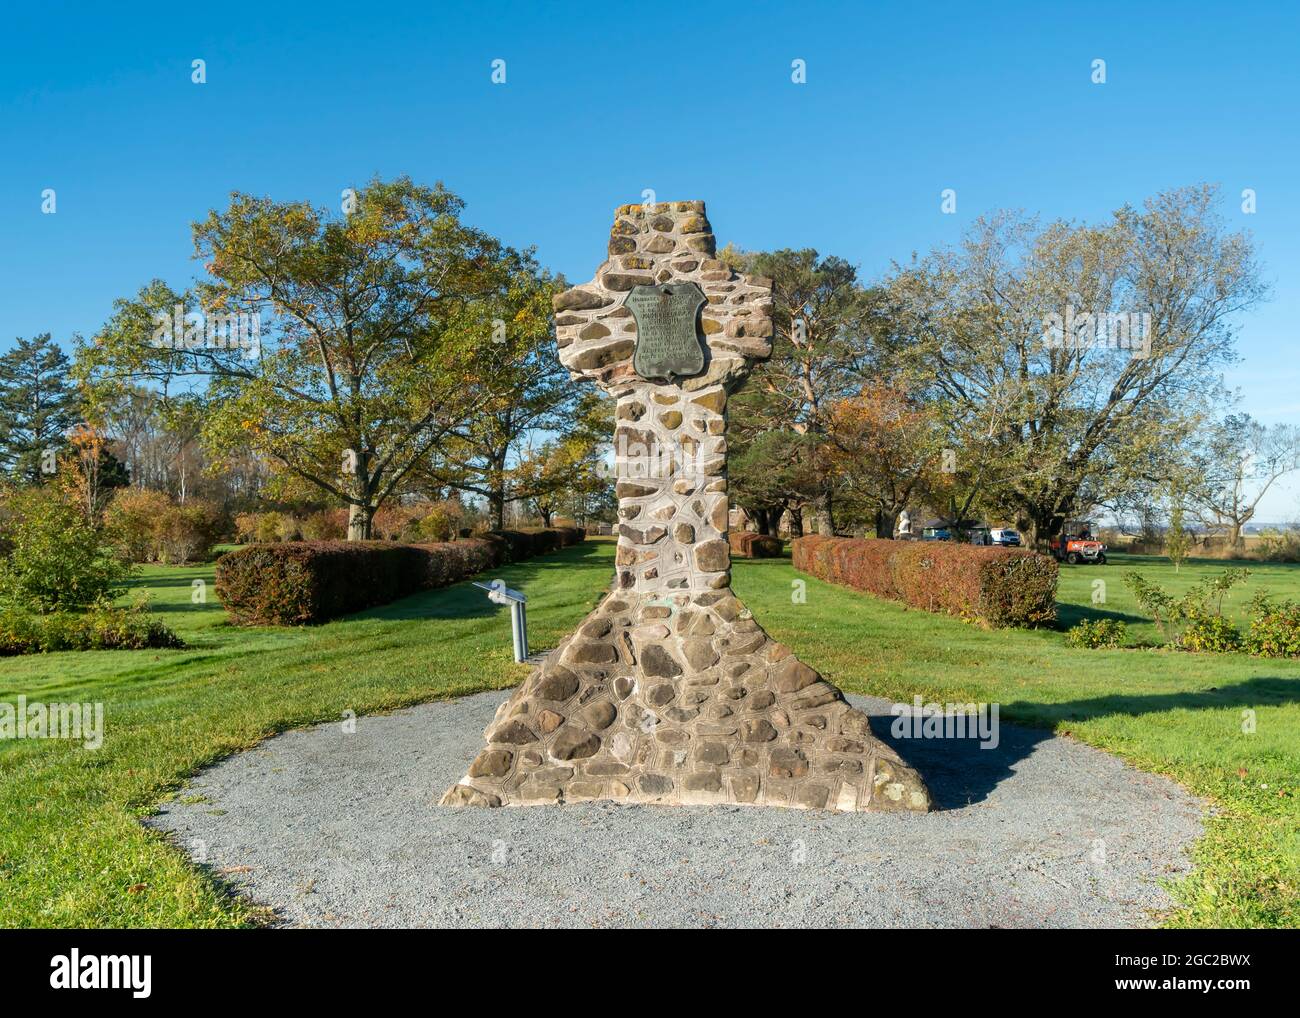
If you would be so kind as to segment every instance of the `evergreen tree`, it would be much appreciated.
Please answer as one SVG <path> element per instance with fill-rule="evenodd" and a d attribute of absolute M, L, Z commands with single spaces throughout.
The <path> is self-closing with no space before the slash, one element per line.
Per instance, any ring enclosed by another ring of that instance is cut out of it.
<path fill-rule="evenodd" d="M 0 467 L 12 476 L 38 483 L 44 474 L 53 470 L 57 453 L 66 446 L 68 432 L 79 420 L 79 398 L 69 378 L 69 359 L 47 333 L 30 340 L 18 338 L 16 347 L 0 356 Z"/>

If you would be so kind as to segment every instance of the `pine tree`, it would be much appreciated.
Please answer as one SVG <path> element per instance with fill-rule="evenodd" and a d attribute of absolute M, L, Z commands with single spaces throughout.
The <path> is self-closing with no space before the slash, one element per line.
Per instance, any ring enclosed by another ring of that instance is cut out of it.
<path fill-rule="evenodd" d="M 15 478 L 36 482 L 53 469 L 57 452 L 66 446 L 68 431 L 79 421 L 79 400 L 70 379 L 68 358 L 47 333 L 30 340 L 19 338 L 14 348 L 0 356 L 0 468 Z"/>

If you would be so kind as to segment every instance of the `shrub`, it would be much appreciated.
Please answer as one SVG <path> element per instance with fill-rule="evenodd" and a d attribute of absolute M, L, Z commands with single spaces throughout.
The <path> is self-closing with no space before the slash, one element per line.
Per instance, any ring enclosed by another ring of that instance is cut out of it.
<path fill-rule="evenodd" d="M 793 556 L 795 568 L 831 582 L 838 583 L 927 610 L 973 619 L 994 627 L 1047 625 L 1056 618 L 1055 594 L 1059 568 L 1051 558 L 1027 550 L 940 543 L 810 536 L 793 540 Z"/>
<path fill-rule="evenodd" d="M 170 505 L 158 519 L 155 528 L 158 560 L 170 564 L 183 564 L 193 561 L 204 561 L 209 557 L 213 547 L 225 533 L 225 521 L 219 509 L 210 502 L 192 499 L 181 505 Z"/>
<path fill-rule="evenodd" d="M 43 613 L 80 608 L 118 596 L 131 568 L 110 552 L 107 535 L 81 512 L 81 508 L 52 484 L 13 492 L 7 501 L 6 538 L 13 550 L 0 563 L 0 601 L 12 607 Z"/>
<path fill-rule="evenodd" d="M 515 562 L 525 560 L 533 555 L 534 541 L 531 533 L 517 530 L 493 530 L 478 532 L 474 536 L 491 542 L 498 546 L 501 562 Z"/>
<path fill-rule="evenodd" d="M 1267 562 L 1280 563 L 1300 563 L 1300 530 L 1292 529 L 1277 531 L 1268 531 L 1261 534 L 1251 556 Z"/>
<path fill-rule="evenodd" d="M 1250 654 L 1265 657 L 1300 657 L 1300 604 L 1288 600 L 1277 602 L 1271 599 L 1265 591 L 1260 591 L 1251 602 L 1251 619 L 1249 629 L 1245 637 L 1245 648 Z"/>
<path fill-rule="evenodd" d="M 377 538 L 392 541 L 401 540 L 405 535 L 411 536 L 419 520 L 420 513 L 416 508 L 397 504 L 384 504 L 375 513 L 372 519 L 372 532 Z"/>
<path fill-rule="evenodd" d="M 272 511 L 257 515 L 256 523 L 253 533 L 255 541 L 259 543 L 269 543 L 279 540 L 279 535 L 282 523 L 282 513 Z"/>
<path fill-rule="evenodd" d="M 562 537 L 558 530 L 545 528 L 530 528 L 520 532 L 527 535 L 530 540 L 531 546 L 530 553 L 534 555 L 551 553 L 563 547 Z"/>
<path fill-rule="evenodd" d="M 347 511 L 340 509 L 322 510 L 310 514 L 302 520 L 300 529 L 302 538 L 310 541 L 331 540 L 338 540 L 346 537 L 347 529 Z"/>
<path fill-rule="evenodd" d="M 1217 575 L 1204 577 L 1177 599 L 1138 573 L 1130 571 L 1124 575 L 1124 581 L 1134 595 L 1141 609 L 1147 613 L 1160 629 L 1169 645 L 1186 649 L 1223 651 L 1235 649 L 1240 641 L 1240 635 L 1231 623 L 1213 621 L 1222 618 L 1222 605 L 1231 588 L 1243 582 L 1249 575 L 1249 569 L 1229 568 Z M 1190 645 L 1186 640 L 1187 632 L 1194 630 Z"/>
<path fill-rule="evenodd" d="M 416 529 L 419 537 L 422 541 L 433 542 L 447 542 L 451 540 L 452 534 L 452 521 L 450 515 L 444 510 L 440 508 L 434 508 L 417 524 Z"/>
<path fill-rule="evenodd" d="M 125 489 L 117 493 L 105 514 L 106 524 L 122 557 L 133 562 L 162 562 L 178 564 L 207 559 L 212 548 L 226 532 L 226 519 L 214 504 L 201 500 L 192 499 L 181 505 L 174 504 L 166 494 L 153 490 Z"/>
<path fill-rule="evenodd" d="M 257 529 L 261 514 L 245 512 L 236 515 L 234 521 L 235 538 L 238 543 L 243 544 L 252 543 L 257 540 Z"/>
<path fill-rule="evenodd" d="M 1242 642 L 1240 632 L 1232 621 L 1220 615 L 1214 614 L 1205 614 L 1193 618 L 1182 631 L 1178 641 L 1178 646 L 1188 651 L 1225 653 L 1239 650 Z"/>
<path fill-rule="evenodd" d="M 216 591 L 236 624 L 301 624 L 329 619 L 407 595 L 416 589 L 415 551 L 409 546 L 372 542 L 293 542 L 282 544 L 261 544 L 237 550 L 219 558 L 216 570 Z"/>
<path fill-rule="evenodd" d="M 1091 649 L 1113 649 L 1122 647 L 1126 640 L 1126 625 L 1121 621 L 1112 619 L 1082 620 L 1066 633 L 1066 644 L 1072 647 Z"/>
<path fill-rule="evenodd" d="M 783 550 L 783 543 L 778 537 L 745 531 L 734 531 L 729 533 L 728 540 L 733 556 L 744 558 L 769 558 L 780 557 Z"/>
<path fill-rule="evenodd" d="M 276 513 L 274 523 L 275 539 L 286 542 L 295 541 L 301 537 L 301 524 L 297 517 L 289 513 Z"/>
<path fill-rule="evenodd" d="M 253 545 L 225 554 L 216 565 L 216 591 L 234 623 L 250 625 L 299 625 L 321 622 L 392 601 L 419 591 L 448 585 L 505 562 L 528 557 L 534 547 L 559 548 L 564 535 L 555 529 L 532 532 L 506 531 L 453 542 L 412 545 L 385 541 L 358 542 L 330 541 Z"/>
<path fill-rule="evenodd" d="M 83 613 L 63 612 L 38 615 L 14 608 L 0 609 L 0 656 L 71 650 L 135 649 L 179 648 L 185 646 L 178 636 L 160 620 L 148 614 L 144 603 L 129 607 L 98 605 Z"/>
<path fill-rule="evenodd" d="M 474 575 L 499 564 L 496 546 L 489 542 L 477 540 L 461 540 L 453 542 L 417 546 L 425 553 L 421 561 L 419 589 L 431 589 L 445 586 Z"/>
<path fill-rule="evenodd" d="M 122 557 L 131 562 L 150 562 L 157 558 L 158 550 L 157 529 L 158 521 L 173 507 L 170 498 L 161 491 L 136 488 L 124 488 L 117 492 L 105 512 L 105 522 L 113 536 L 114 542 Z"/>

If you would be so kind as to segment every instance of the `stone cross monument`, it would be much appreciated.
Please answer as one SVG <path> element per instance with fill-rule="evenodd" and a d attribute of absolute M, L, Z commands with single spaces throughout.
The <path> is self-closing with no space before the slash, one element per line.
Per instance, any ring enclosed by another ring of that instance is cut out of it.
<path fill-rule="evenodd" d="M 727 395 L 742 384 L 752 364 L 771 353 L 771 280 L 739 275 L 718 258 L 703 201 L 622 206 L 617 211 L 605 260 L 592 280 L 554 298 L 560 359 L 574 378 L 595 382 L 616 401 L 614 448 L 620 523 L 613 590 L 498 710 L 466 775 L 442 797 L 443 804 L 495 806 L 605 799 L 655 803 L 734 803 L 856 811 L 884 809 L 927 810 L 931 800 L 921 778 L 871 732 L 867 717 L 847 703 L 838 689 L 768 636 L 730 590 L 726 456 Z"/>

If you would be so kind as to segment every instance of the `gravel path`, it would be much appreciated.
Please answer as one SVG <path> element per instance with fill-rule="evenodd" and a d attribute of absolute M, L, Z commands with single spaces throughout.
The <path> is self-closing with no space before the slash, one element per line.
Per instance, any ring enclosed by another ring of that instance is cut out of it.
<path fill-rule="evenodd" d="M 655 807 L 605 803 L 489 810 L 438 808 L 436 798 L 463 774 L 504 691 L 359 719 L 352 734 L 335 724 L 286 733 L 208 769 L 148 823 L 171 834 L 194 858 L 295 926 L 625 926 L 1110 927 L 1150 925 L 1152 912 L 1170 904 L 1157 880 L 1187 871 L 1184 849 L 1200 832 L 1200 803 L 1173 782 L 1134 770 L 1109 755 L 1045 732 L 1003 725 L 997 750 L 952 740 L 894 743 L 926 779 L 940 809 L 928 815 L 847 814 L 733 807 Z M 849 697 L 875 718 L 877 734 L 888 735 L 887 702 Z"/>

